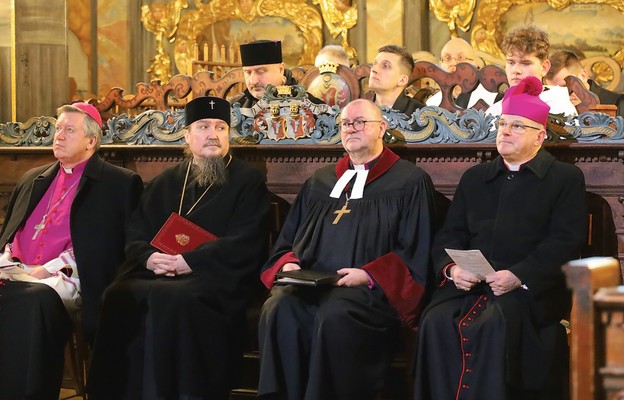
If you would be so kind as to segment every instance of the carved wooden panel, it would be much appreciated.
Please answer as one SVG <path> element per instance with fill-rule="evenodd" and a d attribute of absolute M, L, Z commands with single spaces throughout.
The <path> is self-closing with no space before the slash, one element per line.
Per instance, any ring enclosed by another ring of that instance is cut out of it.
<path fill-rule="evenodd" d="M 547 145 L 548 150 L 560 160 L 575 164 L 584 172 L 588 191 L 594 196 L 595 220 L 589 251 L 596 255 L 615 251 L 620 261 L 624 259 L 624 144 L 572 143 L 564 146 L 556 144 Z M 337 161 L 345 153 L 341 145 L 263 145 L 243 146 L 232 146 L 233 154 L 257 167 L 265 175 L 269 189 L 275 194 L 289 202 L 293 202 L 304 181 L 321 167 Z M 464 171 L 474 165 L 492 160 L 496 155 L 495 143 L 465 143 L 452 145 L 446 144 L 405 144 L 395 145 L 391 148 L 402 157 L 422 167 L 431 175 L 436 189 L 448 198 L 452 198 L 460 178 Z M 599 358 L 594 359 L 594 313 L 591 298 L 598 287 L 615 285 L 620 279 L 619 262 L 616 266 L 599 277 L 592 277 L 590 271 L 568 276 L 568 283 L 575 293 L 574 312 L 572 318 L 573 324 L 572 355 L 573 365 L 578 365 L 573 380 L 579 390 L 593 393 L 595 373 L 588 375 L 587 369 L 601 366 Z M 106 145 L 99 151 L 105 159 L 138 172 L 146 183 L 166 168 L 183 160 L 182 145 Z M 50 147 L 13 147 L 0 147 L 0 207 L 7 198 L 8 194 L 26 170 L 54 160 Z M 592 397 L 572 397 L 577 400 L 592 399 Z M 614 236 L 617 243 L 603 239 Z M 608 243 L 597 248 L 595 243 Z M 613 225 L 608 224 L 611 215 Z"/>

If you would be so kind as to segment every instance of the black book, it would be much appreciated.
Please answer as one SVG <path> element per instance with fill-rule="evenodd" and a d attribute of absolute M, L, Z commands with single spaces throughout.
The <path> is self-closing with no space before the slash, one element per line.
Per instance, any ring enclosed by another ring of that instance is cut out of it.
<path fill-rule="evenodd" d="M 325 285 L 332 285 L 338 281 L 342 276 L 335 273 L 305 269 L 297 269 L 299 270 L 283 271 L 278 272 L 275 277 L 275 284 L 288 284 L 314 286 Z"/>

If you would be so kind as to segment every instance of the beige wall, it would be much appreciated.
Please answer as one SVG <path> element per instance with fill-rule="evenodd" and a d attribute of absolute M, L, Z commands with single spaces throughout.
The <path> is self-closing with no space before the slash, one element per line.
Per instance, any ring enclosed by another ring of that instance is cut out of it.
<path fill-rule="evenodd" d="M 7 68 L 11 70 L 11 115 L 9 120 L 24 121 L 32 116 L 45 115 L 54 115 L 57 108 L 68 101 L 68 72 L 66 38 L 65 0 L 31 0 L 27 1 L 11 0 L 11 25 L 15 20 L 15 29 L 11 29 L 11 57 L 9 65 L 5 65 L 5 57 L 2 58 L 3 70 Z"/>
<path fill-rule="evenodd" d="M 366 63 L 372 62 L 376 55 L 379 48 L 388 44 L 404 45 L 403 28 L 404 0 L 370 0 L 365 2 L 367 6 L 366 23 L 367 41 L 366 45 L 367 49 Z"/>

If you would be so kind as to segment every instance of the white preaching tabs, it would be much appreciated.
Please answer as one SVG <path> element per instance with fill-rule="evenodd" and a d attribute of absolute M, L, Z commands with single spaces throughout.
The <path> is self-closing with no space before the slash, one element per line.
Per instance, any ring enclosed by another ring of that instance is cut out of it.
<path fill-rule="evenodd" d="M 355 181 L 349 199 L 358 199 L 362 198 L 365 185 L 369 170 L 366 170 L 363 165 L 354 165 L 354 169 L 348 169 L 338 180 L 330 194 L 330 197 L 335 198 L 340 198 L 345 188 L 355 175 L 356 177 Z"/>
<path fill-rule="evenodd" d="M 496 272 L 483 255 L 480 250 L 466 250 L 444 249 L 447 253 L 456 264 L 460 268 L 473 274 L 481 280 L 485 280 L 485 277 L 490 274 Z"/>

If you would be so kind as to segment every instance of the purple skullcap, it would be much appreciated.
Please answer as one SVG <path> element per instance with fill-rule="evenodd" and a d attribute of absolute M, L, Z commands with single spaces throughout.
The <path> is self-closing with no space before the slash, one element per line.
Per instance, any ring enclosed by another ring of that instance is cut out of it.
<path fill-rule="evenodd" d="M 540 99 L 539 95 L 542 93 L 543 86 L 540 80 L 533 76 L 528 76 L 523 79 L 515 86 L 510 87 L 505 94 L 502 103 L 502 114 L 516 115 L 524 117 L 543 125 L 546 127 L 550 106 Z"/>
<path fill-rule="evenodd" d="M 83 112 L 89 116 L 102 128 L 102 119 L 100 114 L 98 110 L 92 105 L 87 103 L 81 102 L 71 103 L 70 106 L 78 109 Z"/>

